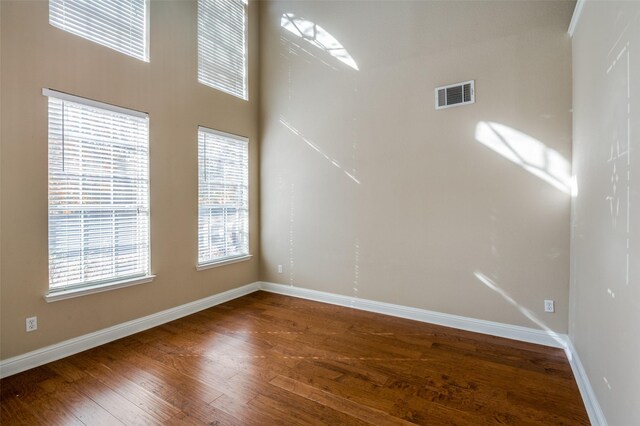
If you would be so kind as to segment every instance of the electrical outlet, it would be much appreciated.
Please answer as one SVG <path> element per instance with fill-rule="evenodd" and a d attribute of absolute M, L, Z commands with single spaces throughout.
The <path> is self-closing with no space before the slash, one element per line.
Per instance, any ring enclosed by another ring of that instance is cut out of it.
<path fill-rule="evenodd" d="M 545 312 L 548 312 L 553 313 L 555 310 L 554 305 L 554 301 L 552 300 L 545 300 L 544 303 L 544 308 Z"/>
<path fill-rule="evenodd" d="M 33 316 L 35 317 L 32 317 L 26 318 L 26 332 L 29 332 L 37 330 L 37 317 Z"/>
<path fill-rule="evenodd" d="M 277 268 L 278 272 L 279 273 L 283 273 L 283 265 L 279 264 Z"/>

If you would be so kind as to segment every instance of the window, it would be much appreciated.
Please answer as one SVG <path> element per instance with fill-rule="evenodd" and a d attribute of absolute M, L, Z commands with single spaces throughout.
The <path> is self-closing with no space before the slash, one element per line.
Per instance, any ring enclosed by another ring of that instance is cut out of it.
<path fill-rule="evenodd" d="M 248 139 L 200 127 L 198 134 L 199 217 L 198 224 L 198 266 L 238 259 L 249 255 L 248 238 Z"/>
<path fill-rule="evenodd" d="M 247 4 L 246 0 L 198 0 L 198 78 L 199 82 L 243 99 L 248 100 L 247 85 L 247 45 L 246 38 Z"/>
<path fill-rule="evenodd" d="M 101 285 L 121 285 L 125 282 L 148 278 L 150 268 L 148 162 L 148 118 L 146 114 L 45 89 L 42 94 L 49 97 L 49 188 L 48 192 L 49 284 L 50 295 L 60 291 L 84 289 Z"/>
<path fill-rule="evenodd" d="M 49 20 L 50 24 L 74 34 L 144 61 L 148 61 L 148 0 L 49 0 Z"/>

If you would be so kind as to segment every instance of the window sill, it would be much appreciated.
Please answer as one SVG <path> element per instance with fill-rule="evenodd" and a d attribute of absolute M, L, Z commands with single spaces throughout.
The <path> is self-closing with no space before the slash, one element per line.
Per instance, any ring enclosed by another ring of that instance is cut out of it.
<path fill-rule="evenodd" d="M 196 271 L 200 271 L 217 267 L 235 263 L 246 261 L 251 259 L 253 255 L 243 255 L 243 256 L 225 259 L 208 263 L 200 264 L 196 265 Z"/>
<path fill-rule="evenodd" d="M 51 292 L 44 296 L 45 301 L 48 303 L 59 301 L 82 296 L 92 294 L 118 289 L 151 282 L 155 277 L 155 275 L 150 275 L 148 276 L 140 277 L 118 281 L 99 284 L 80 288 Z"/>

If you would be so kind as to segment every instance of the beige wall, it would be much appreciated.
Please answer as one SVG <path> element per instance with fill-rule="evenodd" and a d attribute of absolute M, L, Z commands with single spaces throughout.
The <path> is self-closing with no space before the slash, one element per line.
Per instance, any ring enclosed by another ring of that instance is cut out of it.
<path fill-rule="evenodd" d="M 263 280 L 500 322 L 566 332 L 568 315 L 570 198 L 567 185 L 571 138 L 571 41 L 566 33 L 574 2 L 296 2 L 272 1 L 265 6 L 261 15 L 262 95 L 261 122 L 261 194 L 262 276 Z M 280 28 L 282 14 L 289 12 L 319 25 L 347 49 L 359 69 L 353 69 L 316 46 Z M 477 101 L 474 105 L 435 111 L 434 87 L 475 78 Z M 556 314 L 543 313 L 543 299 L 556 299 Z"/>
<path fill-rule="evenodd" d="M 4 359 L 54 343 L 176 306 L 255 281 L 258 277 L 259 262 L 257 97 L 258 93 L 258 23 L 256 5 L 251 5 L 249 26 L 250 102 L 245 102 L 197 83 L 196 1 L 152 1 L 150 12 L 150 63 L 146 63 L 85 40 L 49 25 L 47 1 L 3 1 L 1 16 L 1 159 L 1 358 Z M 44 87 L 147 112 L 150 117 L 150 172 L 152 273 L 158 277 L 151 283 L 48 304 L 42 299 L 48 288 L 47 253 L 47 99 L 40 94 Z M 198 272 L 194 269 L 197 257 L 197 128 L 198 124 L 250 137 L 250 230 L 250 251 L 256 256 L 250 261 Z M 36 332 L 25 333 L 25 317 L 37 315 L 39 328 Z"/>
<path fill-rule="evenodd" d="M 570 311 L 570 334 L 609 425 L 640 425 L 640 242 L 640 2 L 600 2 L 586 1 L 573 39 L 574 171 L 577 177 L 578 194 L 573 203 L 571 298 Z"/>

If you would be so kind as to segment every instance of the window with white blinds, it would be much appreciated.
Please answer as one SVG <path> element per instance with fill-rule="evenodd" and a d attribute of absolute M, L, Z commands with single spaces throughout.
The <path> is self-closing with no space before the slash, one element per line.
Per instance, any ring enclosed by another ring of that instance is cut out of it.
<path fill-rule="evenodd" d="M 246 100 L 248 99 L 247 80 L 247 42 L 246 38 L 247 28 L 247 0 L 198 0 L 198 81 L 204 84 Z"/>
<path fill-rule="evenodd" d="M 103 45 L 142 60 L 148 61 L 148 10 L 149 0 L 49 0 L 49 20 L 50 24 L 84 38 Z"/>
<path fill-rule="evenodd" d="M 48 97 L 49 168 L 48 211 L 49 286 L 50 294 L 60 291 L 136 279 L 148 276 L 150 261 L 149 226 L 148 129 L 148 118 L 146 114 L 45 89 L 42 93 Z"/>
<path fill-rule="evenodd" d="M 225 261 L 249 255 L 248 229 L 248 139 L 199 127 L 198 136 L 199 213 L 198 228 L 198 266 Z"/>

